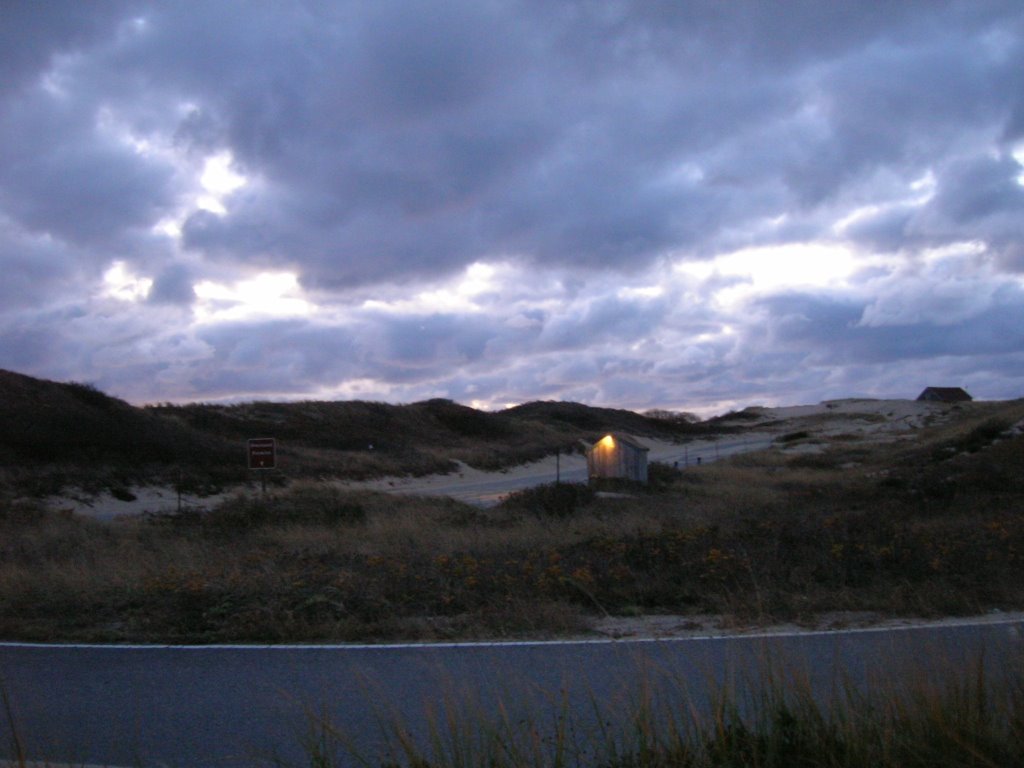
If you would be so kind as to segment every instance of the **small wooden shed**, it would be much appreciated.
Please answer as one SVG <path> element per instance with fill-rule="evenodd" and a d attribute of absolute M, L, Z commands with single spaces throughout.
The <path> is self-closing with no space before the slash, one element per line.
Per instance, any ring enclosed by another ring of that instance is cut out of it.
<path fill-rule="evenodd" d="M 649 449 L 627 435 L 615 434 L 608 434 L 587 450 L 588 477 L 592 480 L 596 478 L 621 478 L 646 483 L 648 479 L 647 457 Z"/>
<path fill-rule="evenodd" d="M 972 401 L 972 397 L 963 389 L 958 387 L 926 387 L 918 397 L 918 401 L 951 403 Z"/>

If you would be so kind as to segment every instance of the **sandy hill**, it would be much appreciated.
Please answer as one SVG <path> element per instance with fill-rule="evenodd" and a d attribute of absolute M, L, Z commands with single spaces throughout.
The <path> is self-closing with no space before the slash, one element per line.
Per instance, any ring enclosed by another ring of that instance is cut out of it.
<path fill-rule="evenodd" d="M 482 470 L 496 470 L 533 461 L 556 452 L 573 453 L 610 431 L 623 431 L 640 436 L 669 440 L 700 432 L 701 426 L 647 417 L 626 410 L 595 408 L 576 403 L 532 403 L 498 412 L 483 412 L 442 398 L 402 405 L 360 401 L 329 402 L 313 401 L 290 403 L 258 402 L 233 405 L 198 404 L 182 406 L 163 406 L 151 410 L 197 429 L 239 442 L 253 436 L 275 436 L 299 473 L 360 478 L 388 475 L 419 475 L 454 471 L 458 462 Z"/>
<path fill-rule="evenodd" d="M 0 370 L 0 458 L 4 465 L 127 463 L 138 464 L 170 462 L 207 463 L 226 460 L 231 450 L 222 440 L 109 396 L 86 384 L 53 382 Z"/>
<path fill-rule="evenodd" d="M 559 465 L 564 473 L 586 472 L 581 449 L 607 432 L 630 433 L 650 448 L 649 460 L 679 467 L 767 449 L 805 461 L 801 466 L 898 467 L 921 476 L 937 473 L 939 486 L 956 480 L 947 459 L 977 452 L 1012 437 L 997 453 L 1015 452 L 1024 429 L 1024 401 L 980 402 L 949 405 L 902 400 L 847 399 L 793 407 L 753 407 L 697 423 L 661 412 L 657 418 L 629 411 L 562 402 L 533 402 L 491 414 L 441 399 L 405 405 L 365 402 L 255 402 L 231 405 L 199 404 L 138 408 L 83 384 L 50 382 L 0 370 L 0 494 L 81 498 L 90 509 L 98 498 L 163 508 L 175 489 L 204 499 L 253 481 L 245 461 L 245 440 L 269 435 L 278 439 L 278 468 L 269 481 L 283 483 L 297 479 L 339 480 L 381 490 L 447 495 L 472 500 L 552 480 Z"/>
<path fill-rule="evenodd" d="M 170 405 L 138 408 L 85 384 L 48 381 L 0 370 L 0 461 L 9 473 L 16 467 L 18 477 L 29 471 L 59 465 L 70 483 L 78 476 L 118 475 L 125 482 L 140 482 L 186 469 L 225 482 L 246 478 L 244 445 L 248 438 L 272 436 L 278 440 L 279 454 L 292 476 L 377 477 L 387 475 L 420 475 L 454 470 L 458 462 L 480 469 L 500 469 L 558 452 L 571 453 L 610 430 L 667 440 L 701 430 L 699 426 L 646 417 L 629 411 L 589 407 L 575 403 L 533 403 L 495 413 L 480 411 L 441 398 L 402 406 L 365 401 Z"/>

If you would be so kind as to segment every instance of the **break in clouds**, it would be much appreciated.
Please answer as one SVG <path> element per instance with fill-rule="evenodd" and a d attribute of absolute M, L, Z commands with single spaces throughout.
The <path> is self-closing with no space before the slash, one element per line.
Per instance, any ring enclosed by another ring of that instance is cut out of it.
<path fill-rule="evenodd" d="M 404 402 L 440 396 L 487 408 L 541 398 L 634 408 L 667 407 L 711 413 L 742 405 L 806 402 L 845 396 L 912 397 L 926 385 L 964 386 L 981 399 L 1018 397 L 1024 378 L 1024 10 L 1018 2 L 597 2 L 73 2 L 12 1 L 4 4 L 0 53 L 0 367 L 49 378 L 86 381 L 134 402 L 237 399 L 356 398 Z"/>

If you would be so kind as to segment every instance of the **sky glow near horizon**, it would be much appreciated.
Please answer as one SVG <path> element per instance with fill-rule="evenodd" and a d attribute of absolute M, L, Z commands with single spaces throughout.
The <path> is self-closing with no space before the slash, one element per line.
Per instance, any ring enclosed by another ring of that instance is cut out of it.
<path fill-rule="evenodd" d="M 50 379 L 86 381 L 132 402 L 350 398 L 405 402 L 441 396 L 486 409 L 545 398 L 632 409 L 667 408 L 710 414 L 748 405 L 786 405 L 846 397 L 913 397 L 925 386 L 964 386 L 981 399 L 1024 396 L 1024 5 L 1006 0 L 886 3 L 626 2 L 599 0 L 476 2 L 302 2 L 280 5 L 102 0 L 96 3 L 11 1 L 0 33 L 0 367 Z"/>

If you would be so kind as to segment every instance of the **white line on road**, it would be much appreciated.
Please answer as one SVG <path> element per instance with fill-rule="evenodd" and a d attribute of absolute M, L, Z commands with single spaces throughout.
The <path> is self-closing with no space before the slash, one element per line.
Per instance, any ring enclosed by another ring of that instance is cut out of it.
<path fill-rule="evenodd" d="M 205 645 L 62 643 L 40 643 L 0 642 L 0 648 L 55 649 L 148 650 L 200 651 L 209 650 L 393 650 L 590 645 L 637 643 L 662 643 L 688 641 L 706 641 L 730 639 L 746 639 L 808 637 L 977 626 L 1024 626 L 1024 616 L 1016 615 L 1010 618 L 994 618 L 990 620 L 980 617 L 892 625 L 888 624 L 866 627 L 818 630 L 783 630 L 746 633 L 742 632 L 672 637 L 632 637 L 504 641 L 457 641 L 438 643 L 425 642 L 421 643 L 283 644 L 211 644 Z"/>

